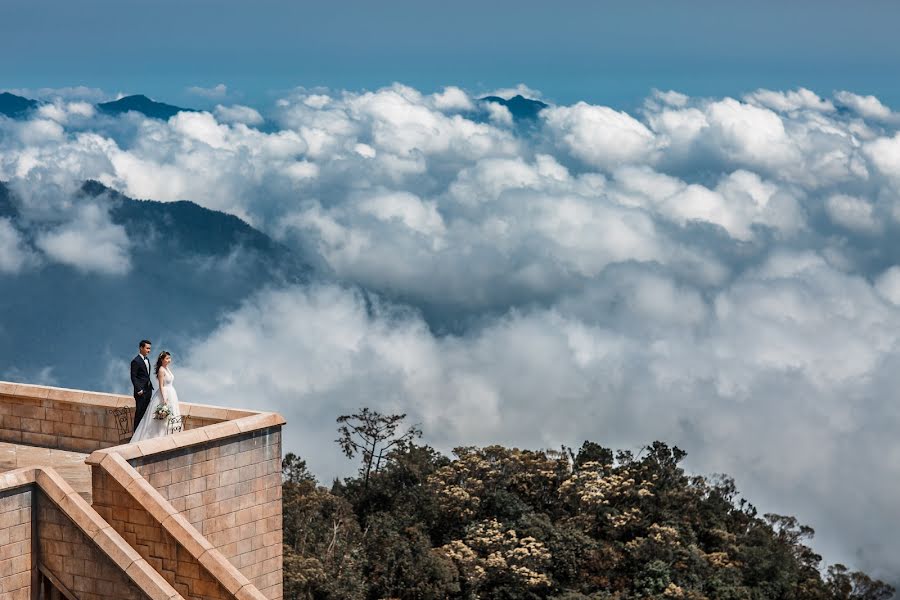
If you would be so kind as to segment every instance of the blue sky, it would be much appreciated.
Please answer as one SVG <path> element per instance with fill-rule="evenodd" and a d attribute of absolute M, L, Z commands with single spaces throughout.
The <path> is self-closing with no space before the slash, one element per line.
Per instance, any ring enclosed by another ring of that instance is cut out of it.
<path fill-rule="evenodd" d="M 738 95 L 758 88 L 785 89 L 803 86 L 825 95 L 842 88 L 877 96 L 890 105 L 900 104 L 900 85 L 892 74 L 900 56 L 900 45 L 891 43 L 900 5 L 887 2 L 743 2 L 573 1 L 560 3 L 461 0 L 453 3 L 398 1 L 376 3 L 340 0 L 328 3 L 263 0 L 259 2 L 158 0 L 152 3 L 90 0 L 75 3 L 43 0 L 5 0 L 0 9 L 0 87 L 13 89 L 84 85 L 112 92 L 143 93 L 175 102 L 203 104 L 185 92 L 188 87 L 226 84 L 236 100 L 259 105 L 296 86 L 370 90 L 398 81 L 426 91 L 452 84 L 476 91 L 525 83 L 558 103 L 584 100 L 627 108 L 638 103 L 652 88 L 675 89 L 691 95 Z"/>

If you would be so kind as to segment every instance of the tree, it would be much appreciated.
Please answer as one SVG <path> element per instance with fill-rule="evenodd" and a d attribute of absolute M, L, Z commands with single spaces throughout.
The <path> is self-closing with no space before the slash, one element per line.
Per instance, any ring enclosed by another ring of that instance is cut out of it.
<path fill-rule="evenodd" d="M 371 473 L 379 471 L 390 451 L 394 448 L 408 443 L 422 435 L 421 429 L 416 426 L 409 427 L 403 434 L 397 436 L 397 431 L 407 414 L 385 415 L 364 407 L 357 413 L 350 415 L 343 415 L 337 418 L 339 436 L 336 441 L 349 460 L 358 454 L 363 457 L 360 472 L 363 477 L 363 489 L 367 493 Z"/>
<path fill-rule="evenodd" d="M 318 487 L 302 459 L 288 453 L 284 461 L 284 588 L 286 600 L 477 600 L 669 600 L 889 600 L 893 587 L 837 564 L 823 576 L 820 557 L 807 544 L 815 532 L 792 516 L 759 513 L 740 496 L 735 481 L 725 475 L 710 478 L 686 474 L 680 464 L 686 453 L 657 441 L 635 455 L 586 442 L 579 451 L 534 451 L 498 446 L 456 448 L 453 459 L 413 441 L 421 435 L 417 428 L 402 429 L 403 415 L 384 415 L 366 409 L 340 418 L 340 443 L 348 457 L 363 456 L 358 475 L 335 483 L 331 491 Z"/>
<path fill-rule="evenodd" d="M 316 477 L 308 470 L 306 461 L 301 459 L 293 453 L 289 452 L 284 457 L 282 461 L 282 479 L 285 484 L 292 484 L 300 486 L 316 488 Z"/>
<path fill-rule="evenodd" d="M 891 586 L 880 581 L 874 580 L 862 572 L 851 572 L 843 564 L 836 564 L 828 567 L 828 586 L 835 600 L 886 600 L 894 596 L 895 589 Z"/>

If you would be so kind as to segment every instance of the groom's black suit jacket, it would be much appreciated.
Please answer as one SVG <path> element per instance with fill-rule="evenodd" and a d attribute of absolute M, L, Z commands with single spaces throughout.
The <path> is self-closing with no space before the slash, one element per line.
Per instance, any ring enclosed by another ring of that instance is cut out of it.
<path fill-rule="evenodd" d="M 137 426 L 147 409 L 154 389 L 150 374 L 142 356 L 138 355 L 131 361 L 131 380 L 134 388 L 135 408 L 133 431 Z"/>

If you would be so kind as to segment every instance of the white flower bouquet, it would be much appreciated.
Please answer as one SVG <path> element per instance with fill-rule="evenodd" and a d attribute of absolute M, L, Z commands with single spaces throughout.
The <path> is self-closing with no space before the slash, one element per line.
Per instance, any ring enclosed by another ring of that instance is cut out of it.
<path fill-rule="evenodd" d="M 153 418 L 156 419 L 163 420 L 168 419 L 171 414 L 171 410 L 168 405 L 164 404 L 158 404 L 155 409 L 153 413 Z"/>

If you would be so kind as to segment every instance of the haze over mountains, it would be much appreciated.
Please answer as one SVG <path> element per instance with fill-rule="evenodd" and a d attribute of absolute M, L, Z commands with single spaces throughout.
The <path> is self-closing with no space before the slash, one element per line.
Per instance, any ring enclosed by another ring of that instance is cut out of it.
<path fill-rule="evenodd" d="M 127 236 L 127 254 L 112 258 L 106 275 L 80 268 L 83 246 L 73 233 L 52 238 L 69 262 L 48 262 L 16 274 L 0 272 L 0 312 L 3 316 L 0 341 L 4 378 L 100 389 L 109 385 L 109 375 L 102 366 L 136 343 L 136 336 L 152 337 L 161 344 L 178 344 L 211 330 L 226 311 L 235 309 L 248 296 L 264 288 L 308 281 L 313 272 L 295 253 L 231 215 L 210 210 L 188 201 L 166 203 L 131 199 L 94 181 L 87 181 L 71 200 L 88 212 L 107 213 L 113 228 L 121 228 Z M 0 181 L 0 218 L 9 219 L 31 245 L 42 239 L 47 246 L 47 233 L 54 230 L 46 221 L 34 221 L 20 211 L 16 193 Z M 127 263 L 116 273 L 116 259 Z"/>
<path fill-rule="evenodd" d="M 184 108 L 152 100 L 143 94 L 137 94 L 123 97 L 113 101 L 98 103 L 95 108 L 103 114 L 118 115 L 133 111 L 151 118 L 166 120 L 180 112 L 195 112 L 196 109 Z M 507 108 L 513 119 L 519 121 L 534 121 L 541 110 L 549 105 L 543 102 L 526 98 L 519 94 L 508 99 L 497 96 L 486 96 L 479 99 L 481 104 L 495 104 Z M 0 114 L 13 118 L 24 118 L 31 111 L 40 106 L 40 102 L 4 91 L 0 96 Z"/>
<path fill-rule="evenodd" d="M 118 115 L 133 111 L 137 112 L 149 117 L 165 120 L 182 111 L 192 112 L 196 109 L 184 108 L 152 100 L 144 95 L 137 94 L 123 97 L 113 101 L 99 103 L 95 106 L 99 112 L 111 115 Z M 25 118 L 32 111 L 40 107 L 42 103 L 36 100 L 3 91 L 0 95 L 0 114 L 13 118 Z"/>

